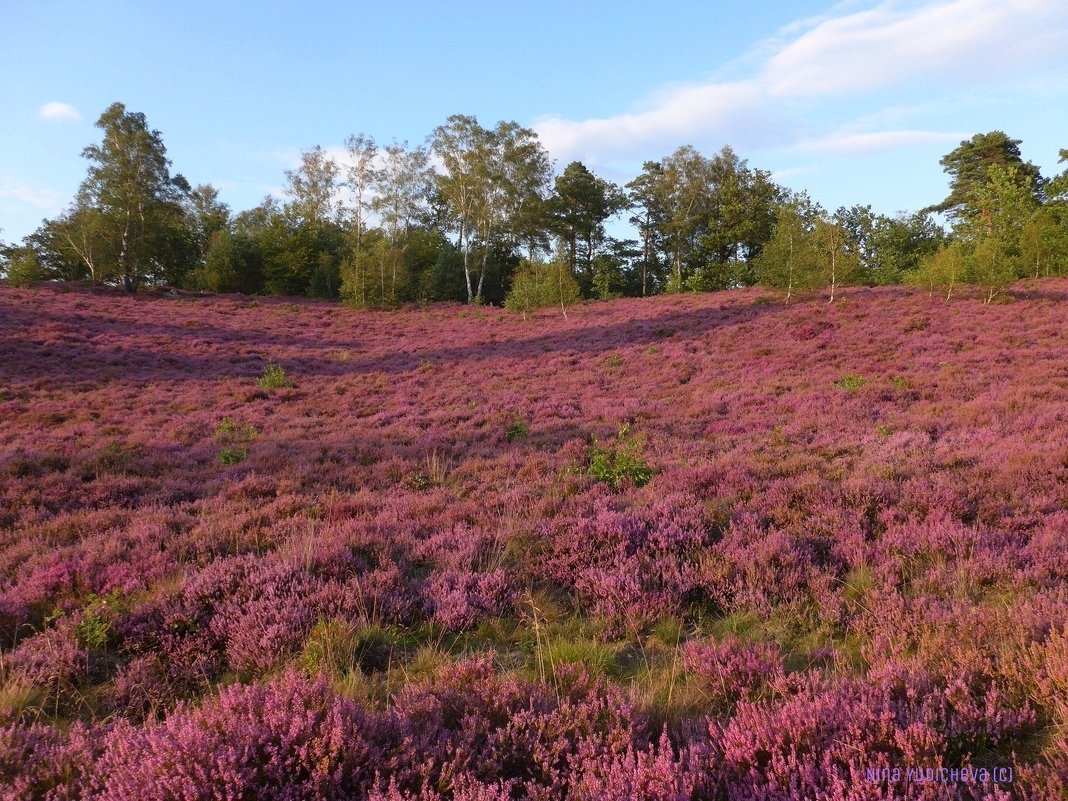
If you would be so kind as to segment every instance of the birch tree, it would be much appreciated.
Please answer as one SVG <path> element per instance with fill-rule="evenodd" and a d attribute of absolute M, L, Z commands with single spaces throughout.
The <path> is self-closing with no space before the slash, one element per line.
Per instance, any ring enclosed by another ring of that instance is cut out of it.
<path fill-rule="evenodd" d="M 144 114 L 128 112 L 122 103 L 114 103 L 105 110 L 95 125 L 104 132 L 102 143 L 85 147 L 82 155 L 92 163 L 78 193 L 75 210 L 91 209 L 99 214 L 97 235 L 108 241 L 108 246 L 95 248 L 97 252 L 110 249 L 114 256 L 116 270 L 127 292 L 135 292 L 147 278 L 162 274 L 171 262 L 186 257 L 175 248 L 184 222 L 181 201 L 190 190 L 188 182 L 180 175 L 171 176 L 169 162 L 159 131 L 149 129 Z M 88 267 L 93 261 L 89 249 L 83 242 L 81 248 Z M 76 248 L 77 236 L 71 240 L 71 247 Z"/>

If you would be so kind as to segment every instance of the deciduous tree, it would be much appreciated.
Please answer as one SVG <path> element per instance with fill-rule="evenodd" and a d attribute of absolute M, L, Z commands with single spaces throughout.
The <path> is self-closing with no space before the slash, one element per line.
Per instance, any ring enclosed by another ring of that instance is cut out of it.
<path fill-rule="evenodd" d="M 169 162 L 159 131 L 149 129 L 144 114 L 128 112 L 122 103 L 113 103 L 101 116 L 95 125 L 103 131 L 102 143 L 85 147 L 82 155 L 90 161 L 89 173 L 80 188 L 74 211 L 85 222 L 86 226 L 72 237 L 72 245 L 83 237 L 90 237 L 96 245 L 81 244 L 82 253 L 109 251 L 126 291 L 135 292 L 146 279 L 178 275 L 181 271 L 179 261 L 188 255 L 182 252 L 184 216 L 181 201 L 191 190 L 182 175 L 171 176 Z M 94 258 L 82 256 L 87 264 Z"/>

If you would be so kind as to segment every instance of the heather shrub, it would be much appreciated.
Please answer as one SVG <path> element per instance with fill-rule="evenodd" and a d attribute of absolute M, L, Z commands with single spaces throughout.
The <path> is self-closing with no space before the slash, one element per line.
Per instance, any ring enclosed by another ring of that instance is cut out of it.
<path fill-rule="evenodd" d="M 118 714 L 135 722 L 162 717 L 180 702 L 196 698 L 205 694 L 220 671 L 218 660 L 202 638 L 165 635 L 158 645 L 158 649 L 134 656 L 117 670 L 110 693 L 110 706 Z"/>
<path fill-rule="evenodd" d="M 783 656 L 775 643 L 743 643 L 734 638 L 727 638 L 720 642 L 687 642 L 683 649 L 683 664 L 697 679 L 708 704 L 719 713 L 732 713 L 738 702 L 756 700 L 767 694 L 767 690 L 783 678 Z"/>
<path fill-rule="evenodd" d="M 814 799 L 839 795 L 866 782 L 865 770 L 906 766 L 957 767 L 971 765 L 971 756 L 982 743 L 996 744 L 1000 738 L 1027 731 L 1035 719 L 1024 709 L 998 709 L 999 721 L 992 726 L 971 716 L 968 707 L 977 703 L 996 704 L 996 700 L 983 701 L 970 692 L 958 697 L 954 688 L 944 692 L 923 673 L 892 667 L 880 674 L 870 676 L 867 682 L 841 682 L 831 688 L 812 683 L 783 702 L 742 702 L 728 724 L 710 723 L 711 733 L 722 762 L 728 795 L 752 793 L 767 798 Z M 889 790 L 904 790 L 903 783 Z"/>
<path fill-rule="evenodd" d="M 107 737 L 105 749 L 95 769 L 102 801 L 228 797 L 266 799 L 348 799 L 368 792 L 382 758 L 378 724 L 354 704 L 332 693 L 325 682 L 290 673 L 269 685 L 231 686 L 200 708 L 179 708 L 164 721 L 141 730 L 130 726 L 117 726 Z"/>
<path fill-rule="evenodd" d="M 440 569 L 426 583 L 424 592 L 428 605 L 433 611 L 433 619 L 450 631 L 459 631 L 468 628 L 482 618 L 501 616 L 510 610 L 515 595 L 504 570 L 495 570 L 484 573 L 447 569 Z"/>
<path fill-rule="evenodd" d="M 590 749 L 589 753 L 581 753 L 577 770 L 578 776 L 571 786 L 568 798 L 584 801 L 632 801 L 640 798 L 649 801 L 675 801 L 704 797 L 713 790 L 708 771 L 702 766 L 703 756 L 700 747 L 686 747 L 676 749 L 665 734 L 646 751 L 631 747 L 626 753 L 605 755 Z"/>
<path fill-rule="evenodd" d="M 406 690 L 398 698 L 392 714 L 400 725 L 409 748 L 424 757 L 421 764 L 410 759 L 389 768 L 402 789 L 417 790 L 426 782 L 438 787 L 450 777 L 466 774 L 484 784 L 514 781 L 533 797 L 562 798 L 571 783 L 579 754 L 625 754 L 644 733 L 634 711 L 622 696 L 577 671 L 560 670 L 553 691 L 496 676 L 488 659 L 474 659 L 459 664 L 433 685 Z"/>
<path fill-rule="evenodd" d="M 756 519 L 750 516 L 739 516 L 731 522 L 721 540 L 713 546 L 712 554 L 702 567 L 702 582 L 711 597 L 726 609 L 752 609 L 767 614 L 777 605 L 795 604 L 806 599 L 806 591 L 815 576 L 814 554 L 807 544 L 777 529 L 764 529 Z"/>
<path fill-rule="evenodd" d="M 253 676 L 267 671 L 280 664 L 296 651 L 315 621 L 315 611 L 300 596 L 282 592 L 270 591 L 263 596 L 241 605 L 235 604 L 228 606 L 212 621 L 213 627 L 225 637 L 226 661 L 231 669 Z"/>
<path fill-rule="evenodd" d="M 0 726 L 0 801 L 29 801 L 34 798 L 49 801 L 78 801 L 89 797 L 93 767 L 102 749 L 98 732 L 80 723 L 74 724 L 68 732 L 37 722 L 22 726 Z"/>
<path fill-rule="evenodd" d="M 1064 548 L 1068 424 L 1061 408 L 1065 282 L 1021 284 L 1011 307 L 944 301 L 903 289 L 848 289 L 850 304 L 755 305 L 756 291 L 593 304 L 539 317 L 538 331 L 501 311 L 430 307 L 413 312 L 350 314 L 316 303 L 255 305 L 226 298 L 121 300 L 106 291 L 0 291 L 0 335 L 12 356 L 0 362 L 0 724 L 0 792 L 16 798 L 203 797 L 385 797 L 828 798 L 963 797 L 977 788 L 866 784 L 865 764 L 1014 764 L 1017 797 L 1051 799 L 1064 795 L 1068 548 Z M 278 364 L 307 366 L 305 381 L 283 398 L 232 377 L 260 375 L 266 342 Z M 335 742 L 329 709 L 366 759 Z M 220 451 L 246 450 L 242 468 L 219 469 Z M 618 420 L 634 421 L 626 435 L 590 440 Z M 286 762 L 268 780 L 251 767 Z M 307 690 L 319 673 L 330 684 L 324 695 Z M 233 692 L 248 699 L 243 709 L 218 697 Z"/>
<path fill-rule="evenodd" d="M 14 674 L 22 677 L 47 694 L 47 702 L 57 706 L 66 692 L 82 684 L 88 676 L 89 664 L 89 651 L 81 642 L 75 621 L 69 618 L 62 618 L 55 625 L 21 642 L 9 655 L 6 667 Z"/>

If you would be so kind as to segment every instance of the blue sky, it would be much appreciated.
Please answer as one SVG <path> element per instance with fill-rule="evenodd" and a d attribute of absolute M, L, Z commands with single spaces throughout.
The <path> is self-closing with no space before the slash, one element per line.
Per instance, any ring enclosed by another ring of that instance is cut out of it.
<path fill-rule="evenodd" d="M 636 175 L 644 160 L 660 158 L 686 143 L 710 155 L 725 144 L 793 189 L 805 189 L 827 208 L 866 202 L 885 213 L 918 208 L 944 198 L 947 184 L 937 160 L 965 137 L 998 128 L 1021 140 L 1023 155 L 1053 175 L 1059 148 L 1068 147 L 1068 14 L 1066 0 L 892 0 L 705 2 L 472 2 L 318 3 L 314 8 L 294 2 L 5 1 L 0 7 L 4 46 L 0 54 L 0 240 L 16 241 L 68 205 L 87 169 L 80 150 L 99 138 L 93 122 L 112 101 L 121 101 L 161 132 L 174 168 L 194 183 L 213 183 L 235 210 L 247 209 L 284 184 L 284 173 L 314 144 L 337 151 L 351 132 L 417 143 L 451 113 L 475 114 L 486 126 L 508 118 L 535 128 L 560 169 L 577 157 L 608 179 L 624 182 Z"/>

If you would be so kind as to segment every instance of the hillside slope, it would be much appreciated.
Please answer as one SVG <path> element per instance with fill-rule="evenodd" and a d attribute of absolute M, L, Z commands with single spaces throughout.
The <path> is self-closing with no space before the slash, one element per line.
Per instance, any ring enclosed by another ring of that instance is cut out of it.
<path fill-rule="evenodd" d="M 1008 303 L 990 306 L 897 288 L 850 290 L 841 303 L 782 303 L 757 291 L 595 303 L 525 321 L 498 309 L 451 306 L 382 314 L 279 299 L 128 297 L 92 291 L 0 290 L 0 723 L 0 777 L 22 797 L 41 797 L 53 785 L 118 800 L 154 787 L 162 799 L 227 784 L 264 798 L 286 786 L 302 797 L 354 797 L 378 784 L 381 797 L 556 797 L 891 798 L 932 791 L 905 781 L 905 768 L 1012 767 L 1021 797 L 1061 797 L 1068 777 L 1068 281 L 1020 283 Z M 936 781 L 944 797 L 994 797 L 994 786 Z M 216 772 L 188 768 L 215 758 Z"/>

